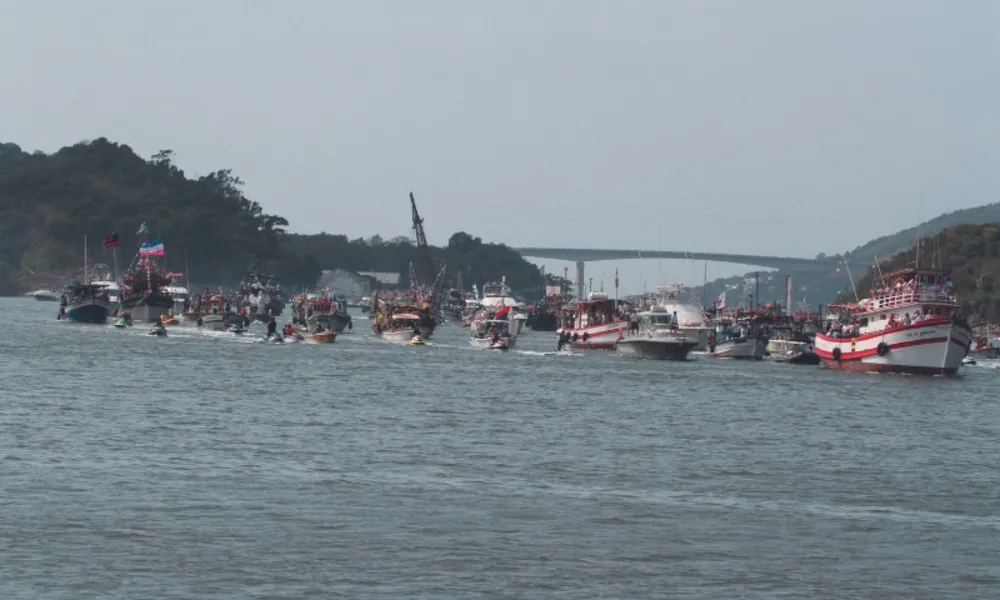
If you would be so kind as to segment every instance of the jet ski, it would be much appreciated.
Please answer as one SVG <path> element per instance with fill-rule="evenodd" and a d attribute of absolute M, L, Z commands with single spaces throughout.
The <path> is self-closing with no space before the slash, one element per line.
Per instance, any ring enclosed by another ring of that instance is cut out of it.
<path fill-rule="evenodd" d="M 165 328 L 161 325 L 156 325 L 149 331 L 149 335 L 163 337 L 167 336 L 167 332 Z"/>
<path fill-rule="evenodd" d="M 977 365 L 977 363 L 976 359 L 970 356 L 966 356 L 962 361 L 962 365 L 964 366 Z"/>
<path fill-rule="evenodd" d="M 414 335 L 410 340 L 408 343 L 411 345 L 425 345 L 425 343 L 422 337 L 418 335 Z"/>
<path fill-rule="evenodd" d="M 114 327 L 120 329 L 125 328 L 129 326 L 128 320 L 123 316 L 117 319 L 114 324 Z"/>

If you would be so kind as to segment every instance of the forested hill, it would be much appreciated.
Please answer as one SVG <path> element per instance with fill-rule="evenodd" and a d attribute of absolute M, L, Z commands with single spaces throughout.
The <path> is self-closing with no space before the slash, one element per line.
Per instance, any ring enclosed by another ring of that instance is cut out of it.
<path fill-rule="evenodd" d="M 138 248 L 137 227 L 148 222 L 152 236 L 165 244 L 167 269 L 183 271 L 187 255 L 192 281 L 200 285 L 235 285 L 261 249 L 271 258 L 269 268 L 289 287 L 313 285 L 323 268 L 399 272 L 406 283 L 409 262 L 415 260 L 416 250 L 405 238 L 386 242 L 375 236 L 366 240 L 351 240 L 339 235 L 304 236 L 287 234 L 288 222 L 280 216 L 265 213 L 260 204 L 244 196 L 241 179 L 226 168 L 192 180 L 173 163 L 173 153 L 166 149 L 147 159 L 140 158 L 130 147 L 103 138 L 66 147 L 52 154 L 23 152 L 15 143 L 0 143 L 0 294 L 22 293 L 39 274 L 66 275 L 82 267 L 84 236 L 88 237 L 91 260 L 112 264 L 111 252 L 103 248 L 102 238 L 116 232 L 121 239 L 120 260 L 129 261 Z M 437 263 L 447 263 L 450 282 L 461 268 L 465 284 L 498 280 L 505 274 L 514 287 L 529 295 L 536 293 L 541 284 L 539 270 L 505 246 L 485 243 L 465 233 L 457 233 L 446 248 L 432 249 Z M 401 193 L 400 211 L 410 212 L 405 193 Z"/>
<path fill-rule="evenodd" d="M 886 257 L 914 246 L 915 240 L 920 236 L 933 236 L 950 227 L 963 224 L 980 225 L 1000 222 L 1000 202 L 981 206 L 945 213 L 911 228 L 905 229 L 889 235 L 878 238 L 854 249 L 850 254 L 868 257 Z"/>
<path fill-rule="evenodd" d="M 937 266 L 951 271 L 953 284 L 958 298 L 976 320 L 988 320 L 1000 323 L 1000 223 L 984 224 L 966 224 L 949 227 L 937 235 L 921 238 L 919 264 L 926 267 Z M 882 274 L 903 268 L 914 266 L 917 262 L 917 246 L 913 245 L 908 249 L 894 255 L 879 266 Z M 857 282 L 858 294 L 863 298 L 870 290 L 875 274 L 873 270 Z M 853 291 L 841 295 L 840 301 L 854 301 Z"/>
<path fill-rule="evenodd" d="M 128 147 L 101 139 L 64 148 L 53 154 L 27 154 L 5 146 L 0 159 L 0 277 L 5 277 L 8 289 L 15 274 L 56 272 L 82 267 L 82 252 L 85 234 L 94 259 L 111 264 L 111 257 L 101 242 L 103 237 L 117 232 L 121 240 L 121 256 L 128 262 L 138 248 L 137 228 L 146 221 L 153 237 L 165 242 L 167 268 L 182 271 L 186 251 L 194 280 L 201 282 L 233 283 L 249 267 L 258 248 L 275 253 L 289 223 L 279 216 L 266 214 L 258 203 L 248 200 L 241 191 L 242 180 L 225 169 L 191 180 L 171 162 L 172 153 L 165 150 L 145 161 Z"/>

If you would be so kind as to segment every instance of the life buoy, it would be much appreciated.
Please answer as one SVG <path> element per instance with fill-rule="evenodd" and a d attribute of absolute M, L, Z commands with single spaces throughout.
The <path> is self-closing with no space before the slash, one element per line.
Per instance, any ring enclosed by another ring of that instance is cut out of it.
<path fill-rule="evenodd" d="M 835 347 L 832 352 L 832 355 L 835 360 L 839 361 L 841 358 L 842 353 L 840 347 Z"/>
<path fill-rule="evenodd" d="M 574 333 L 572 336 L 572 340 L 573 342 L 577 342 L 579 338 L 579 334 L 578 333 Z"/>
<path fill-rule="evenodd" d="M 889 348 L 887 344 L 883 342 L 880 342 L 877 347 L 877 354 L 880 356 L 884 356 L 889 353 Z"/>
<path fill-rule="evenodd" d="M 582 340 L 585 342 L 587 342 L 589 338 L 589 334 L 586 332 L 584 332 L 582 336 Z"/>

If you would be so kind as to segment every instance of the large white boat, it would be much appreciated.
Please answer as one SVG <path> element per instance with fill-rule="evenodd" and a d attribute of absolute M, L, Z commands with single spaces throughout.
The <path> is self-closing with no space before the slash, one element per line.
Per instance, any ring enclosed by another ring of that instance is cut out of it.
<path fill-rule="evenodd" d="M 488 313 L 485 309 L 477 313 L 470 326 L 470 345 L 474 348 L 484 350 L 513 350 L 518 336 L 523 330 L 527 319 L 525 315 L 511 313 L 511 309 L 508 307 L 499 309 L 493 318 L 488 318 Z"/>
<path fill-rule="evenodd" d="M 815 350 L 827 368 L 849 371 L 944 375 L 956 374 L 969 349 L 972 333 L 968 324 L 961 315 L 961 309 L 951 288 L 950 278 L 945 271 L 933 269 L 905 269 L 881 277 L 869 297 L 852 306 L 835 307 L 843 310 L 841 320 L 816 335 Z"/>
<path fill-rule="evenodd" d="M 614 350 L 617 342 L 630 325 L 618 309 L 615 301 L 609 299 L 607 294 L 602 292 L 591 292 L 585 300 L 577 301 L 575 307 L 564 307 L 563 324 L 557 332 L 561 338 L 565 338 L 574 349 L 599 349 Z"/>
<path fill-rule="evenodd" d="M 704 351 L 708 350 L 710 336 L 713 329 L 712 325 L 706 318 L 702 309 L 692 304 L 681 300 L 681 295 L 683 287 L 677 284 L 671 284 L 656 287 L 657 294 L 655 306 L 657 311 L 662 310 L 667 313 L 673 315 L 678 331 L 684 334 L 687 339 L 697 341 L 694 351 Z"/>

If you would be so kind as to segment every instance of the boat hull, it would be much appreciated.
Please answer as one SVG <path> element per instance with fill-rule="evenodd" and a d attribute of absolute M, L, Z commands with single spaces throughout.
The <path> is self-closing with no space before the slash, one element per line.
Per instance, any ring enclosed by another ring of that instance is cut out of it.
<path fill-rule="evenodd" d="M 505 351 L 514 349 L 516 342 L 516 338 L 508 338 L 504 340 L 504 346 L 493 345 L 492 340 L 488 338 L 470 338 L 470 345 L 477 350 L 500 350 Z"/>
<path fill-rule="evenodd" d="M 616 353 L 621 356 L 631 358 L 655 360 L 670 360 L 681 361 L 686 360 L 691 351 L 697 347 L 698 343 L 693 340 L 665 340 L 630 338 L 618 340 L 616 347 Z"/>
<path fill-rule="evenodd" d="M 600 325 L 576 329 L 570 329 L 562 328 L 556 331 L 560 333 L 565 332 L 569 334 L 570 338 L 569 344 L 571 348 L 587 350 L 614 350 L 618 341 L 624 334 L 628 327 L 628 323 L 624 321 L 618 321 Z"/>
<path fill-rule="evenodd" d="M 529 316 L 527 323 L 528 327 L 536 331 L 554 332 L 558 330 L 558 319 L 556 314 L 547 312 L 542 313 L 537 313 Z"/>
<path fill-rule="evenodd" d="M 146 296 L 136 299 L 126 299 L 122 305 L 122 312 L 129 312 L 134 322 L 153 322 L 166 316 L 173 307 L 173 300 L 168 296 Z"/>
<path fill-rule="evenodd" d="M 406 329 L 402 330 L 383 332 L 376 334 L 381 338 L 391 342 L 402 343 L 408 343 L 413 337 L 415 333 L 411 330 Z"/>
<path fill-rule="evenodd" d="M 304 341 L 311 344 L 325 344 L 334 343 L 337 335 L 335 332 L 325 332 L 323 333 L 313 334 L 305 336 Z"/>
<path fill-rule="evenodd" d="M 57 302 L 60 300 L 60 295 L 54 292 L 41 290 L 35 292 L 31 294 L 36 301 Z"/>
<path fill-rule="evenodd" d="M 710 355 L 717 358 L 723 358 L 747 360 L 757 360 L 762 359 L 765 355 L 767 347 L 768 339 L 762 336 L 750 336 L 746 338 L 726 340 L 709 347 Z"/>
<path fill-rule="evenodd" d="M 323 313 L 321 314 L 313 314 L 306 319 L 309 329 L 313 329 L 318 324 L 322 325 L 325 329 L 333 331 L 337 333 L 342 333 L 345 329 L 353 327 L 351 315 L 344 313 Z"/>
<path fill-rule="evenodd" d="M 107 302 L 95 299 L 91 299 L 79 304 L 66 306 L 66 317 L 69 321 L 81 323 L 96 324 L 105 324 L 111 312 L 111 304 Z"/>
<path fill-rule="evenodd" d="M 972 333 L 966 326 L 943 320 L 895 328 L 891 330 L 850 338 L 834 338 L 817 333 L 815 350 L 825 367 L 835 370 L 854 372 L 896 373 L 928 375 L 953 375 L 957 373 L 966 355 Z"/>

